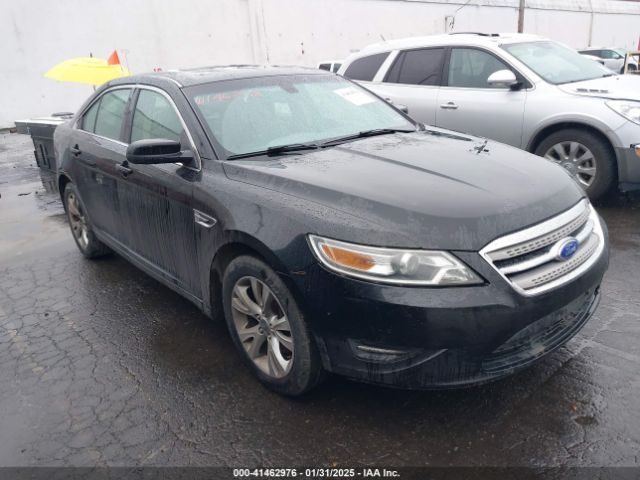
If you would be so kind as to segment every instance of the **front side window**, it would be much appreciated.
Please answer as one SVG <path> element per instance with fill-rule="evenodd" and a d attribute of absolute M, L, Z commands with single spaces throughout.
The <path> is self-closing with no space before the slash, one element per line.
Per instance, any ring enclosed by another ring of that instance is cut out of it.
<path fill-rule="evenodd" d="M 448 86 L 454 87 L 475 88 L 503 88 L 490 85 L 487 81 L 490 75 L 501 70 L 511 70 L 508 66 L 494 56 L 486 52 L 477 49 L 463 48 L 454 48 L 451 52 L 448 73 Z"/>
<path fill-rule="evenodd" d="M 623 49 L 614 49 L 613 52 L 617 57 L 618 59 L 623 58 L 626 56 L 627 52 Z M 615 56 L 614 58 L 616 58 Z"/>
<path fill-rule="evenodd" d="M 342 64 L 340 63 L 334 63 L 332 69 L 331 67 L 331 71 L 335 73 L 336 72 L 339 70 Z"/>
<path fill-rule="evenodd" d="M 345 77 L 355 80 L 366 81 L 372 81 L 378 71 L 389 54 L 388 52 L 372 55 L 356 59 L 348 66 L 344 74 Z"/>
<path fill-rule="evenodd" d="M 611 71 L 600 64 L 563 45 L 550 41 L 540 41 L 536 42 L 527 42 L 502 45 L 502 48 L 512 55 L 549 83 L 556 84 L 561 84 L 589 80 L 614 75 Z"/>
<path fill-rule="evenodd" d="M 95 121 L 95 126 L 94 133 L 101 136 L 115 140 L 120 140 L 127 103 L 132 89 L 117 89 L 105 93 L 100 100 L 100 104 Z"/>
<path fill-rule="evenodd" d="M 445 48 L 431 48 L 427 49 L 411 50 L 400 53 L 389 72 L 385 80 L 385 82 L 416 85 L 439 85 L 440 83 L 444 57 Z"/>
<path fill-rule="evenodd" d="M 400 129 L 415 130 L 415 126 L 386 103 L 359 86 L 338 76 L 333 75 L 315 74 L 277 76 L 209 83 L 185 89 L 192 105 L 216 142 L 226 151 L 226 156 L 263 151 L 270 147 L 302 143 L 317 143 L 373 129 Z"/>
<path fill-rule="evenodd" d="M 172 104 L 161 94 L 154 91 L 142 89 L 140 91 L 134 112 L 132 125 L 131 142 L 143 139 L 168 139 L 180 142 L 183 132 L 183 128 L 179 118 Z"/>

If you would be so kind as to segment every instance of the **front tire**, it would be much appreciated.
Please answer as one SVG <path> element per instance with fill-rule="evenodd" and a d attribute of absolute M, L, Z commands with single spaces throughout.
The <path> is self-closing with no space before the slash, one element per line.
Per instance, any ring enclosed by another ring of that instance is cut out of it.
<path fill-rule="evenodd" d="M 75 186 L 71 183 L 67 183 L 64 190 L 64 204 L 71 231 L 76 244 L 83 255 L 87 258 L 91 259 L 100 257 L 110 253 L 110 249 L 99 240 L 98 240 L 93 231 L 86 215 L 86 211 Z"/>
<path fill-rule="evenodd" d="M 553 133 L 547 137 L 539 144 L 534 153 L 544 157 L 564 167 L 570 172 L 592 200 L 600 198 L 613 188 L 616 181 L 616 161 L 612 150 L 603 139 L 584 129 L 564 129 Z"/>
<path fill-rule="evenodd" d="M 232 260 L 225 270 L 222 283 L 224 312 L 226 322 L 235 345 L 245 362 L 261 382 L 268 388 L 284 395 L 293 396 L 301 395 L 314 387 L 321 381 L 323 372 L 318 352 L 303 315 L 289 289 L 276 273 L 264 262 L 253 256 L 243 255 Z"/>

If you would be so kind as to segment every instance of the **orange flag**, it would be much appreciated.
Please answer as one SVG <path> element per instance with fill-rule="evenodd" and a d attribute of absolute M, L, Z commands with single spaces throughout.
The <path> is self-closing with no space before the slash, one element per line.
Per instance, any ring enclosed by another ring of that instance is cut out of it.
<path fill-rule="evenodd" d="M 114 50 L 112 54 L 109 57 L 107 61 L 108 64 L 111 65 L 120 65 L 120 60 L 117 51 L 118 50 Z"/>

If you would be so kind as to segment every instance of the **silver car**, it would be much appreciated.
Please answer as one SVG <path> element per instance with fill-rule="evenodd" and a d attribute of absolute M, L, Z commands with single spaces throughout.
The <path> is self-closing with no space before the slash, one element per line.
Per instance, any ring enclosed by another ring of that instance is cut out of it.
<path fill-rule="evenodd" d="M 406 106 L 413 118 L 424 123 L 493 139 L 536 153 L 560 164 L 570 172 L 593 199 L 600 197 L 618 183 L 622 191 L 640 188 L 640 78 L 632 75 L 619 75 L 563 45 L 538 36 L 519 34 L 451 34 L 398 40 L 372 45 L 350 56 L 338 72 L 358 82 L 398 106 Z"/>
<path fill-rule="evenodd" d="M 582 55 L 597 59 L 597 61 L 615 72 L 624 73 L 625 61 L 626 53 L 625 49 L 621 48 L 593 47 L 590 47 L 578 51 Z M 628 69 L 631 71 L 637 71 L 637 63 L 631 58 L 628 64 Z"/>

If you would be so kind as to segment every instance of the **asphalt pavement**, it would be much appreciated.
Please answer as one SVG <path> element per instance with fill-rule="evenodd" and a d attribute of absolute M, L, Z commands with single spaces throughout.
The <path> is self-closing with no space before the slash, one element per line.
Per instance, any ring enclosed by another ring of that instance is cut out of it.
<path fill-rule="evenodd" d="M 613 196 L 597 206 L 611 230 L 611 267 L 605 278 L 601 305 L 593 318 L 574 340 L 530 369 L 491 385 L 455 391 L 416 392 L 375 387 L 332 377 L 305 398 L 291 400 L 270 392 L 257 383 L 239 360 L 223 324 L 210 321 L 191 304 L 115 255 L 94 262 L 83 259 L 73 242 L 52 176 L 37 169 L 29 136 L 0 133 L 0 466 L 72 466 L 219 465 L 232 466 L 355 465 L 420 466 L 640 466 L 640 196 Z"/>

